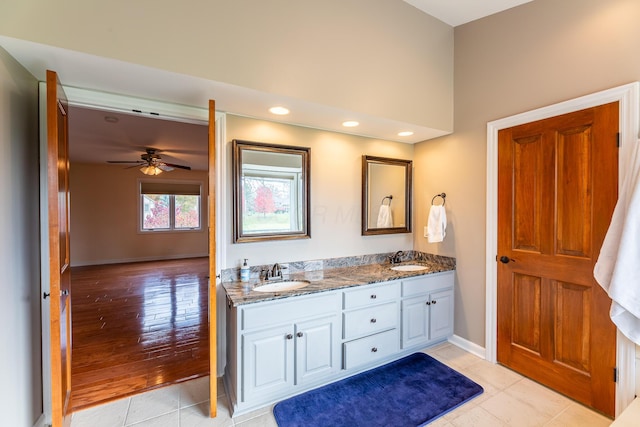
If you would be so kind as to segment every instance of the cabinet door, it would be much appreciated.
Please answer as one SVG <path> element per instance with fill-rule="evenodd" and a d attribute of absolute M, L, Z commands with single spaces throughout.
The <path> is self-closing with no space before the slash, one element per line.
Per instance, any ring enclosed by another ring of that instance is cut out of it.
<path fill-rule="evenodd" d="M 277 327 L 258 332 L 244 334 L 242 339 L 243 377 L 243 390 L 242 401 L 248 401 L 269 395 L 277 395 L 293 386 L 294 382 L 294 329 L 292 325 Z"/>
<path fill-rule="evenodd" d="M 453 290 L 444 290 L 436 292 L 430 294 L 430 332 L 429 336 L 430 340 L 439 340 L 450 336 L 453 332 Z"/>
<path fill-rule="evenodd" d="M 296 324 L 295 342 L 296 346 L 296 384 L 306 384 L 323 381 L 337 373 L 340 369 L 340 338 L 339 317 L 336 315 L 304 322 Z"/>
<path fill-rule="evenodd" d="M 426 305 L 429 300 L 427 295 L 406 299 L 402 303 L 402 347 L 403 349 L 427 343 L 429 339 L 429 309 L 430 305 Z"/>

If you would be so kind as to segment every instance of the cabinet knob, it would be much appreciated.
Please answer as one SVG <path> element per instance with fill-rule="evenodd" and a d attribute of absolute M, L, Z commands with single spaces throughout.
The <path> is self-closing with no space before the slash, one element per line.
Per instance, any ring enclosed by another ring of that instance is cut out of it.
<path fill-rule="evenodd" d="M 372 299 L 376 299 L 377 297 L 377 295 L 375 294 L 373 294 L 369 297 Z"/>
<path fill-rule="evenodd" d="M 286 337 L 286 339 L 291 340 L 293 337 L 293 335 L 291 334 L 287 334 Z"/>
<path fill-rule="evenodd" d="M 434 306 L 435 305 L 437 301 L 436 300 L 432 300 L 431 302 Z"/>
<path fill-rule="evenodd" d="M 431 302 L 430 301 L 426 301 L 426 305 L 431 305 Z"/>
<path fill-rule="evenodd" d="M 371 319 L 370 320 L 371 323 L 376 323 L 377 319 L 376 321 L 376 318 L 373 318 Z"/>
<path fill-rule="evenodd" d="M 303 335 L 303 333 L 301 332 L 299 332 L 295 335 L 298 337 L 302 337 Z"/>
<path fill-rule="evenodd" d="M 375 347 L 374 346 L 371 350 L 371 352 L 375 353 L 376 352 L 379 350 Z"/>

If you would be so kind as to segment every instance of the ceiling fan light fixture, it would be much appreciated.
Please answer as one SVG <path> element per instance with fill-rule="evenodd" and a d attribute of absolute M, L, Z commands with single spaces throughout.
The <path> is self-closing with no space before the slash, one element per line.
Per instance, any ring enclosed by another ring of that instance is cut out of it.
<path fill-rule="evenodd" d="M 154 165 L 146 165 L 142 167 L 141 166 L 140 170 L 143 174 L 148 175 L 155 176 L 153 175 L 158 175 L 163 172 L 162 169 L 161 169 Z"/>

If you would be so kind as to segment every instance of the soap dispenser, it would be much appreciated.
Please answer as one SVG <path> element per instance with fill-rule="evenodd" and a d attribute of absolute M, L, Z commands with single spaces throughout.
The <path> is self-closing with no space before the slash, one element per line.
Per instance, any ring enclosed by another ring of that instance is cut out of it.
<path fill-rule="evenodd" d="M 248 266 L 247 259 L 245 258 L 240 270 L 240 280 L 243 282 L 248 282 L 250 278 L 250 267 Z"/>

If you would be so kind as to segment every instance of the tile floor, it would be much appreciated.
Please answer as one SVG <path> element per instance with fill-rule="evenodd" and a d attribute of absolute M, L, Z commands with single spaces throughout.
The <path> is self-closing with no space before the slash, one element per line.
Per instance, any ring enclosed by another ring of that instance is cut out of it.
<path fill-rule="evenodd" d="M 611 420 L 505 368 L 485 361 L 448 342 L 425 350 L 426 353 L 457 370 L 483 386 L 485 390 L 483 394 L 433 422 L 433 427 L 485 426 L 498 427 L 503 426 L 594 427 L 611 425 Z M 73 415 L 71 427 L 226 427 L 230 426 L 247 427 L 278 427 L 269 407 L 234 418 L 230 417 L 228 404 L 222 383 L 219 378 L 218 416 L 214 419 L 208 418 L 208 377 L 166 387 L 77 412 Z"/>

